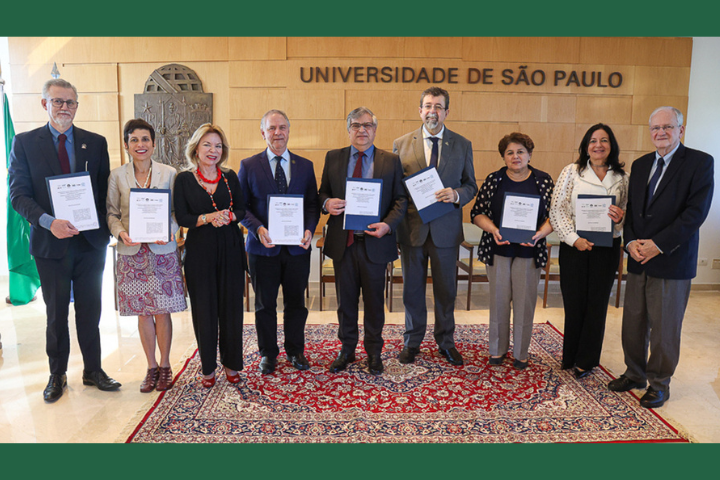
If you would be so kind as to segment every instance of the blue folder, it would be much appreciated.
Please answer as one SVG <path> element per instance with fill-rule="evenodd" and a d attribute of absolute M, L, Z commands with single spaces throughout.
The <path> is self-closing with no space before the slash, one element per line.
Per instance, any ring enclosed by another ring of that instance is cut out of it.
<path fill-rule="evenodd" d="M 378 215 L 374 216 L 368 215 L 352 215 L 344 214 L 344 230 L 355 230 L 364 231 L 368 229 L 368 225 L 380 222 L 382 212 L 380 211 L 380 207 L 382 196 L 382 187 L 383 181 L 382 179 L 358 178 L 348 177 L 347 181 L 359 182 L 376 183 L 380 184 L 380 194 L 378 198 Z"/>
<path fill-rule="evenodd" d="M 435 202 L 422 209 L 417 209 L 423 223 L 423 225 L 450 212 L 457 208 L 455 204 L 443 202 Z M 436 167 L 427 167 L 403 179 L 406 185 L 407 190 L 407 182 L 416 176 L 422 174 L 428 170 Z"/>
<path fill-rule="evenodd" d="M 577 234 L 581 237 L 591 242 L 596 246 L 607 247 L 613 247 L 613 239 L 614 229 L 612 229 L 608 232 L 586 231 L 577 230 Z M 600 199 L 606 199 L 610 198 L 612 201 L 612 205 L 615 205 L 615 195 L 599 195 L 579 194 L 577 199 L 591 199 L 595 198 Z M 613 220 L 609 219 L 611 223 Z"/>
<path fill-rule="evenodd" d="M 501 215 L 499 230 L 502 237 L 503 241 L 508 241 L 519 244 L 524 243 L 533 243 L 532 237 L 537 233 L 537 228 L 533 228 L 532 230 L 526 230 L 502 227 L 502 218 L 504 215 L 504 207 L 503 210 L 503 215 Z M 508 197 L 517 197 L 535 199 L 540 199 L 540 195 L 536 195 L 517 193 L 506 192 L 503 201 L 503 208 Z M 536 218 L 535 224 L 537 224 L 537 220 Z"/>

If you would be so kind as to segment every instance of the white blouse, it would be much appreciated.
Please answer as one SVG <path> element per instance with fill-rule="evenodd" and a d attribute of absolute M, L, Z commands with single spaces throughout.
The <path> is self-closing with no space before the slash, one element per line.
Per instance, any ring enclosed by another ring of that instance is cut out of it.
<path fill-rule="evenodd" d="M 615 205 L 626 211 L 628 196 L 628 183 L 629 177 L 628 173 L 621 174 L 610 169 L 602 181 L 598 177 L 589 165 L 579 174 L 577 164 L 570 164 L 563 169 L 555 185 L 550 212 L 550 221 L 560 240 L 571 246 L 580 238 L 576 231 L 575 220 L 575 205 L 579 194 L 601 195 L 615 195 Z M 614 237 L 619 237 L 622 232 L 624 221 L 624 215 L 622 221 L 615 225 Z"/>

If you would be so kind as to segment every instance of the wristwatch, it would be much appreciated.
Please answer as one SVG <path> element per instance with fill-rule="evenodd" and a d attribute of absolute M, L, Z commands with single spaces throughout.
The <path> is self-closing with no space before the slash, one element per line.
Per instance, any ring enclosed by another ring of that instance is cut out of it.
<path fill-rule="evenodd" d="M 203 222 L 203 224 L 207 224 L 207 221 L 206 214 L 202 214 L 204 215 L 201 215 L 201 219 Z"/>

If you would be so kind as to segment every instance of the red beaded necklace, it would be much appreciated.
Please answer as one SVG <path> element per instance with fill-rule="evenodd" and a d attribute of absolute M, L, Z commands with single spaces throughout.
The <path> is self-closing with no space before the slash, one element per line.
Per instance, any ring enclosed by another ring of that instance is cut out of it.
<path fill-rule="evenodd" d="M 229 210 L 231 213 L 233 210 L 233 200 L 232 193 L 229 186 L 228 180 L 218 166 L 217 170 L 218 174 L 216 179 L 213 181 L 207 180 L 202 174 L 199 169 L 199 167 L 196 171 L 198 177 L 201 181 L 201 185 L 211 198 L 212 204 L 216 211 L 219 211 L 217 207 L 215 202 L 214 197 L 210 190 L 204 183 L 208 183 L 213 184 L 218 183 L 221 177 L 224 181 L 226 185 L 230 199 L 230 203 Z"/>

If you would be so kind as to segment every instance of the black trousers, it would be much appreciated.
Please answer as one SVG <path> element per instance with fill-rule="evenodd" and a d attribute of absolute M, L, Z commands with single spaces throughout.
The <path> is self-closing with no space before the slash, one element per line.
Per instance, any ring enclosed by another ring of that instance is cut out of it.
<path fill-rule="evenodd" d="M 614 238 L 613 247 L 594 247 L 589 251 L 580 251 L 562 242 L 559 255 L 560 283 L 565 313 L 565 318 L 562 369 L 576 366 L 584 371 L 599 366 L 602 347 L 609 299 L 619 262 L 621 238 Z"/>
<path fill-rule="evenodd" d="M 101 369 L 101 351 L 99 325 L 101 315 L 102 279 L 107 251 L 95 249 L 81 234 L 71 238 L 67 254 L 60 259 L 35 258 L 47 314 L 46 347 L 51 374 L 64 374 L 67 370 L 70 347 L 70 341 L 68 320 L 71 286 L 73 292 L 77 335 L 86 371 L 96 371 Z"/>
<path fill-rule="evenodd" d="M 284 347 L 287 355 L 296 355 L 304 352 L 304 333 L 308 312 L 305 303 L 304 295 L 310 271 L 310 253 L 291 255 L 286 246 L 282 246 L 277 256 L 265 256 L 249 254 L 249 266 L 252 283 L 255 294 L 255 321 L 260 355 L 275 358 L 279 353 L 277 342 L 277 297 L 282 284 L 284 315 L 283 319 L 285 338 Z"/>
<path fill-rule="evenodd" d="M 338 336 L 342 344 L 343 351 L 347 353 L 354 352 L 359 340 L 359 298 L 362 290 L 364 304 L 364 345 L 366 352 L 370 355 L 381 355 L 383 344 L 382 331 L 385 319 L 384 302 L 385 273 L 387 264 L 379 264 L 371 262 L 367 255 L 365 243 L 363 237 L 356 237 L 352 246 L 346 248 L 343 257 L 339 260 L 333 260 L 338 298 L 338 317 L 339 325 Z"/>

